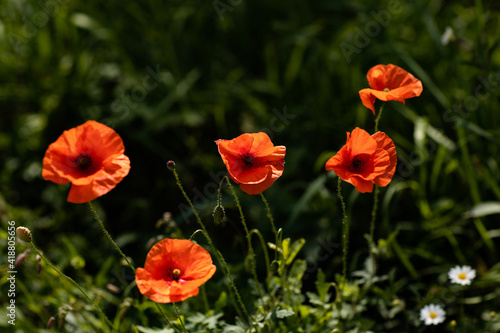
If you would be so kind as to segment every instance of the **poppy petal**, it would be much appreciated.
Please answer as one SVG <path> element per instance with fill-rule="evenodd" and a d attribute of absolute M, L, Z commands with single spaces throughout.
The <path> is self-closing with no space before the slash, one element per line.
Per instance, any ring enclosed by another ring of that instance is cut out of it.
<path fill-rule="evenodd" d="M 359 91 L 359 94 L 363 105 L 371 110 L 375 114 L 374 102 L 377 99 L 384 101 L 397 101 L 405 103 L 405 99 L 419 96 L 423 90 L 422 83 L 411 74 L 399 67 L 392 64 L 386 65 L 377 65 L 371 68 L 367 74 L 367 80 L 371 89 L 366 88 Z"/>
<path fill-rule="evenodd" d="M 66 131 L 53 143 L 49 145 L 44 157 L 42 175 L 44 179 L 60 184 L 72 183 L 68 198 L 68 202 L 81 203 L 90 201 L 109 192 L 130 172 L 130 159 L 123 154 L 125 149 L 121 138 L 114 130 L 103 124 L 91 120 L 81 125 Z"/>
<path fill-rule="evenodd" d="M 243 191 L 249 194 L 259 194 L 273 184 L 275 180 L 281 176 L 284 170 L 284 159 L 286 152 L 286 146 L 274 146 L 269 137 L 265 132 L 258 133 L 245 133 L 232 140 L 224 140 L 222 139 L 215 141 L 218 146 L 219 152 L 231 178 L 234 182 L 238 183 Z"/>
<path fill-rule="evenodd" d="M 343 180 L 350 183 L 357 188 L 355 189 L 362 193 L 373 191 L 373 185 L 384 186 L 388 185 L 392 179 L 394 173 L 397 160 L 395 148 L 393 141 L 383 132 L 378 132 L 371 136 L 365 131 L 359 128 L 355 128 L 351 133 L 347 132 L 347 137 L 346 144 L 333 156 L 325 163 L 325 170 L 332 170 Z"/>
<path fill-rule="evenodd" d="M 377 141 L 378 147 L 382 151 L 387 152 L 389 161 L 385 161 L 386 166 L 384 171 L 381 175 L 377 176 L 374 181 L 376 185 L 383 187 L 389 184 L 391 181 L 395 172 L 397 161 L 397 156 L 395 146 L 392 140 L 389 136 L 382 132 L 377 132 L 371 136 Z"/>
<path fill-rule="evenodd" d="M 197 295 L 199 291 L 199 287 L 211 278 L 217 269 L 213 264 L 209 253 L 199 245 L 194 243 L 189 240 L 171 239 L 163 239 L 152 247 L 147 256 L 144 268 L 138 268 L 136 272 L 136 281 L 139 291 L 145 296 L 156 302 L 166 303 L 182 301 L 190 297 Z M 176 277 L 173 273 L 177 269 Z"/>

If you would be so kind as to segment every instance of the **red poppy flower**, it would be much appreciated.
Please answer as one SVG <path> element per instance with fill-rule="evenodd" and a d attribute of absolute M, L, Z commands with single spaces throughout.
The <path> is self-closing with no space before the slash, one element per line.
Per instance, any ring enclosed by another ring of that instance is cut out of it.
<path fill-rule="evenodd" d="M 49 180 L 58 184 L 65 184 L 71 181 L 72 185 L 67 200 L 73 203 L 85 203 L 105 194 L 111 190 L 129 173 L 130 167 L 129 158 L 123 154 L 125 149 L 121 138 L 113 129 L 95 121 L 87 121 L 86 123 L 66 131 L 54 142 L 50 144 L 43 159 L 43 166 L 42 175 L 45 180 Z"/>
<path fill-rule="evenodd" d="M 245 133 L 232 140 L 217 140 L 216 143 L 220 154 L 232 180 L 240 185 L 241 189 L 248 194 L 259 194 L 272 185 L 275 180 L 281 176 L 284 170 L 284 158 L 286 151 L 286 146 L 274 146 L 267 134 L 263 132 L 257 133 Z"/>
<path fill-rule="evenodd" d="M 189 240 L 173 239 L 163 239 L 154 245 L 149 252 L 147 256 L 144 268 L 137 268 L 135 278 L 138 289 L 143 295 L 148 297 L 153 301 L 159 303 L 168 303 L 182 301 L 190 297 L 198 295 L 199 287 L 212 277 L 216 270 L 209 253 L 205 249 Z"/>
<path fill-rule="evenodd" d="M 423 89 L 421 81 L 417 79 L 411 74 L 399 67 L 392 64 L 386 65 L 377 65 L 371 68 L 367 74 L 367 79 L 371 89 L 368 88 L 360 90 L 359 93 L 363 105 L 372 110 L 373 114 L 375 114 L 374 102 L 377 99 L 384 101 L 399 101 L 404 104 L 406 99 L 418 96 L 420 95 Z"/>
<path fill-rule="evenodd" d="M 373 184 L 383 187 L 389 184 L 394 174 L 397 161 L 395 146 L 392 140 L 384 132 L 378 132 L 370 136 L 367 132 L 359 128 L 355 128 L 351 133 L 347 132 L 347 139 L 346 143 L 337 153 L 337 154 L 328 160 L 325 166 L 327 170 L 333 170 L 343 180 L 354 185 L 359 192 L 364 193 L 373 191 Z"/>

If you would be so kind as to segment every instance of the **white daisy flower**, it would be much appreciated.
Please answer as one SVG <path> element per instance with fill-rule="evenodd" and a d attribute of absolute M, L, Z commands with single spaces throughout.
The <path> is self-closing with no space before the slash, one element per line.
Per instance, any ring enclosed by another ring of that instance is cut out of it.
<path fill-rule="evenodd" d="M 432 305 L 427 305 L 422 308 L 420 312 L 420 320 L 424 321 L 425 325 L 436 325 L 441 323 L 444 322 L 445 318 L 445 312 L 440 305 L 430 304 Z"/>
<path fill-rule="evenodd" d="M 454 283 L 455 283 L 463 285 L 470 285 L 472 280 L 474 279 L 476 275 L 476 271 L 469 266 L 457 266 L 453 268 L 448 272 L 448 276 L 453 284 Z"/>

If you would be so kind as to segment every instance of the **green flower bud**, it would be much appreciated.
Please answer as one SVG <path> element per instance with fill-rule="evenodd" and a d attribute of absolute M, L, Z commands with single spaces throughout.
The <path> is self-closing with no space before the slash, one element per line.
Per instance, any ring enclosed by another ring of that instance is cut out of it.
<path fill-rule="evenodd" d="M 225 217 L 225 211 L 222 205 L 218 204 L 214 209 L 212 213 L 213 218 L 215 223 L 218 224 L 222 223 Z"/>

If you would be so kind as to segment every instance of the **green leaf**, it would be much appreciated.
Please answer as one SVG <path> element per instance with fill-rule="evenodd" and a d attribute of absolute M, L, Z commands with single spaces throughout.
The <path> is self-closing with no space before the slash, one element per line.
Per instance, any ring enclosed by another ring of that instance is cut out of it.
<path fill-rule="evenodd" d="M 325 282 L 326 278 L 325 279 L 325 275 L 321 269 L 318 269 L 316 285 L 316 289 L 318 293 L 320 300 L 325 301 L 327 301 L 326 297 L 329 289 L 331 287 L 331 283 Z"/>
<path fill-rule="evenodd" d="M 483 202 L 473 207 L 468 211 L 464 213 L 464 217 L 467 218 L 473 218 L 485 216 L 495 214 L 500 214 L 500 202 Z"/>
<path fill-rule="evenodd" d="M 287 254 L 286 256 L 284 252 L 284 257 L 286 261 L 286 265 L 290 265 L 298 253 L 304 245 L 305 243 L 305 239 L 301 238 L 301 239 L 295 241 L 291 246 L 291 248 L 287 248 L 288 251 L 289 249 L 289 253 L 287 250 Z"/>
<path fill-rule="evenodd" d="M 221 312 L 223 308 L 227 305 L 227 293 L 224 291 L 222 291 L 219 297 L 215 303 L 215 312 Z"/>
<path fill-rule="evenodd" d="M 279 318 L 283 318 L 291 316 L 295 314 L 294 312 L 286 309 L 281 309 L 276 311 L 276 317 Z"/>
<path fill-rule="evenodd" d="M 157 329 L 159 328 L 150 328 L 138 325 L 134 327 L 140 332 L 143 333 L 172 333 L 176 332 L 172 329 L 170 328 Z"/>

